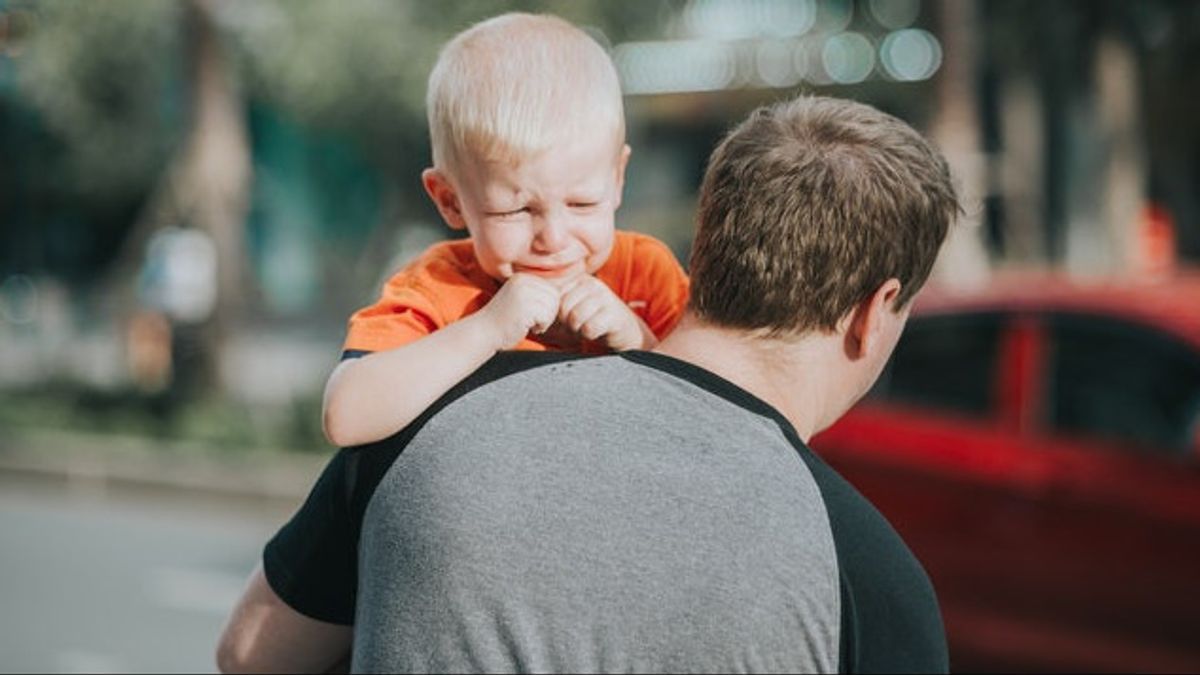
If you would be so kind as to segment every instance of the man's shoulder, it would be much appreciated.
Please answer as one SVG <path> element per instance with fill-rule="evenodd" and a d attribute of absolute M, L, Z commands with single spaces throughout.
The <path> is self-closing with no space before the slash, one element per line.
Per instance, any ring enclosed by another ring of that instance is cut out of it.
<path fill-rule="evenodd" d="M 596 356 L 569 352 L 520 350 L 499 352 L 462 382 L 463 390 L 460 394 L 511 375 L 540 367 L 562 362 L 599 358 Z"/>
<path fill-rule="evenodd" d="M 394 436 L 378 443 L 391 446 L 398 452 L 423 427 L 434 417 L 444 409 L 465 396 L 478 389 L 510 376 L 562 362 L 602 358 L 600 357 L 568 352 L 514 350 L 499 352 L 473 372 L 458 383 L 432 404 L 415 420 L 407 427 Z"/>

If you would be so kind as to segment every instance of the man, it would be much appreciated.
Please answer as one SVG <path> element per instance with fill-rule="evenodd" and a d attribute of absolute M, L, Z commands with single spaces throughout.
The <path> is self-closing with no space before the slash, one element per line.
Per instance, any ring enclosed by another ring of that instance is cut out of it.
<path fill-rule="evenodd" d="M 333 460 L 303 507 L 270 543 L 221 640 L 218 657 L 223 670 L 324 670 L 353 652 L 353 668 L 366 671 L 946 671 L 945 639 L 932 587 L 918 563 L 879 513 L 805 446 L 810 437 L 840 417 L 874 382 L 903 330 L 910 301 L 924 282 L 958 207 L 945 162 L 912 128 L 865 105 L 826 98 L 803 98 L 757 110 L 716 148 L 703 181 L 691 262 L 692 296 L 683 322 L 655 350 L 598 357 L 503 353 L 450 392 L 403 432 L 375 446 L 344 450 Z"/>

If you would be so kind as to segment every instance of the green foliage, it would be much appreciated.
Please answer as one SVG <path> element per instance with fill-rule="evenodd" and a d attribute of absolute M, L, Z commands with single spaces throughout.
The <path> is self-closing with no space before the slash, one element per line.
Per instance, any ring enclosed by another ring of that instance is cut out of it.
<path fill-rule="evenodd" d="M 555 12 L 617 38 L 654 29 L 667 3 L 541 0 L 521 3 L 505 0 L 445 3 L 379 0 L 348 2 L 264 0 L 260 2 L 211 4 L 231 55 L 232 74 L 246 96 L 267 102 L 300 123 L 351 134 L 385 167 L 410 164 L 394 154 L 404 148 L 421 147 L 425 136 L 423 104 L 426 77 L 441 43 L 471 23 L 511 9 Z M 182 3 L 150 0 L 107 0 L 103 2 L 47 0 L 9 5 L 30 10 L 35 18 L 16 66 L 19 97 L 35 109 L 64 150 L 64 178 L 86 196 L 116 199 L 150 188 L 183 134 L 187 95 Z"/>
<path fill-rule="evenodd" d="M 186 402 L 172 398 L 169 394 L 147 394 L 132 390 L 98 390 L 66 382 L 52 382 L 21 390 L 0 392 L 0 427 L 7 430 L 52 429 L 82 433 L 142 437 L 185 442 L 193 446 L 229 452 L 290 450 L 306 452 L 321 452 L 330 449 L 320 427 L 320 399 L 315 395 L 298 399 L 282 410 L 254 407 L 212 396 Z"/>
<path fill-rule="evenodd" d="M 178 57 L 174 46 L 178 41 L 178 5 L 140 0 L 114 0 L 107 2 L 77 2 L 70 0 L 46 0 L 31 6 L 35 20 L 16 63 L 18 93 L 39 112 L 43 124 L 64 148 L 62 178 L 80 194 L 118 199 L 142 191 L 155 180 L 179 134 Z"/>
<path fill-rule="evenodd" d="M 423 86 L 422 68 L 431 47 L 427 33 L 413 30 L 407 13 L 411 3 L 373 2 L 345 3 L 312 2 L 280 3 L 267 2 L 223 6 L 222 24 L 235 39 L 250 95 L 264 99 L 298 121 L 323 128 L 350 131 L 368 138 L 396 135 L 419 119 Z"/>
<path fill-rule="evenodd" d="M 342 3 L 308 0 L 292 2 L 230 3 L 221 7 L 222 24 L 234 39 L 251 96 L 260 97 L 303 123 L 356 135 L 364 147 L 375 151 L 377 161 L 393 170 L 410 170 L 414 159 L 394 156 L 405 149 L 423 148 L 425 137 L 424 99 L 426 80 L 441 45 L 457 32 L 478 21 L 509 11 L 553 12 L 614 40 L 654 34 L 671 3 L 591 0 L 516 2 L 509 0 L 481 0 L 447 3 L 377 0 Z"/>

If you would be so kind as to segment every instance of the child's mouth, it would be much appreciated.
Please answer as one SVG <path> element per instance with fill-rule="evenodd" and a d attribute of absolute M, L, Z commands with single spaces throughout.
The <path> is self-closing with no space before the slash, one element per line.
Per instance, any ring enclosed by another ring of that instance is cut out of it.
<path fill-rule="evenodd" d="M 560 278 L 569 274 L 577 268 L 573 262 L 572 264 L 557 266 L 539 266 L 519 265 L 514 267 L 515 272 L 531 274 L 545 278 Z"/>

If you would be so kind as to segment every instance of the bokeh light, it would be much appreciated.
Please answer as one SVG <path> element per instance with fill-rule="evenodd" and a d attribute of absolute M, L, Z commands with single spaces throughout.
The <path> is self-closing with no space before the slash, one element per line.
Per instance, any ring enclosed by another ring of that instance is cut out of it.
<path fill-rule="evenodd" d="M 916 29 L 907 29 L 894 32 L 886 36 L 880 47 L 880 60 L 886 74 L 895 80 L 904 81 L 919 81 L 928 79 L 934 75 L 941 66 L 942 58 L 942 48 L 937 38 L 927 31 Z"/>
<path fill-rule="evenodd" d="M 812 29 L 816 21 L 817 5 L 815 0 L 692 0 L 681 13 L 681 21 L 687 36 L 715 39 L 738 39 L 767 36 L 784 37 L 800 35 Z"/>
<path fill-rule="evenodd" d="M 804 60 L 797 62 L 797 54 L 804 54 L 799 44 L 793 41 L 775 40 L 769 40 L 759 44 L 756 51 L 756 72 L 760 81 L 764 84 L 774 87 L 789 87 L 798 84 L 804 76 Z"/>
<path fill-rule="evenodd" d="M 822 61 L 829 76 L 834 82 L 841 84 L 855 84 L 864 81 L 872 73 L 875 63 L 875 50 L 870 40 L 861 34 L 850 32 L 834 35 L 827 40 L 822 50 Z"/>
<path fill-rule="evenodd" d="M 737 76 L 736 52 L 731 44 L 707 40 L 685 40 L 681 41 L 635 42 L 618 45 L 614 50 L 613 57 L 621 77 L 625 94 L 636 94 L 711 91 L 729 88 Z"/>

